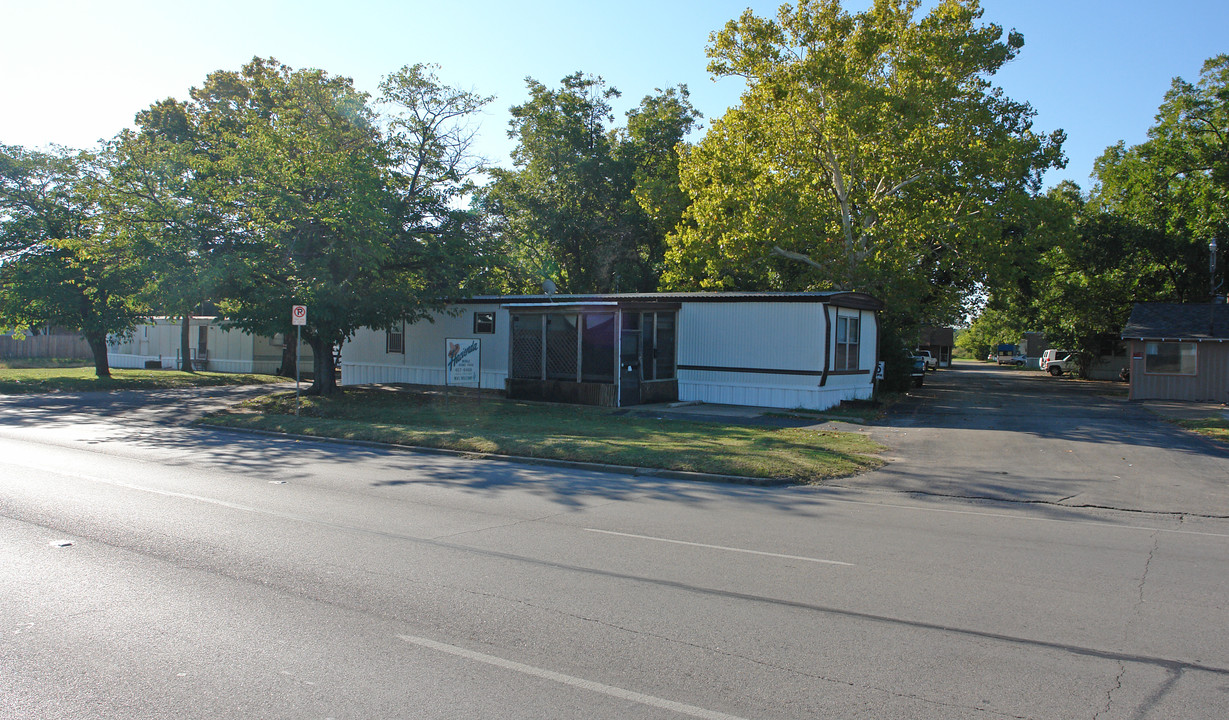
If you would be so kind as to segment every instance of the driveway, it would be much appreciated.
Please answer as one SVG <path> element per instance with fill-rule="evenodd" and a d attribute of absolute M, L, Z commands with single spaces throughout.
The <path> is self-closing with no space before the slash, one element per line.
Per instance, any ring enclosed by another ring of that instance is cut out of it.
<path fill-rule="evenodd" d="M 1124 385 L 1051 377 L 1040 372 L 977 364 L 963 364 L 928 375 L 926 385 L 893 409 L 886 424 L 872 430 L 872 436 L 889 447 L 889 464 L 880 470 L 838 482 L 846 486 L 967 498 L 1182 515 L 1229 517 L 1229 449 L 1176 427 L 1140 404 L 1126 401 Z"/>

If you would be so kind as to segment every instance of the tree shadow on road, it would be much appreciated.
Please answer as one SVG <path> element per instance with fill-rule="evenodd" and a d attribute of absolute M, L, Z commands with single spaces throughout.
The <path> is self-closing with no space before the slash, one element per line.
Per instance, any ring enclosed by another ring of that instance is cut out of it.
<path fill-rule="evenodd" d="M 498 498 L 509 493 L 528 494 L 569 510 L 578 510 L 605 502 L 625 500 L 661 500 L 699 505 L 736 500 L 770 506 L 793 516 L 818 516 L 824 497 L 795 491 L 789 486 L 760 487 L 653 476 L 652 472 L 613 467 L 608 471 L 553 466 L 546 462 L 518 462 L 458 453 L 259 434 L 189 425 L 207 409 L 234 401 L 235 389 L 207 395 L 179 391 L 11 397 L 0 400 L 0 428 L 36 429 L 69 445 L 130 447 L 139 454 L 148 451 L 171 470 L 207 476 L 211 469 L 261 482 L 279 481 L 349 486 L 358 491 L 375 491 L 393 498 L 419 488 L 447 488 L 482 498 Z M 844 494 L 852 490 L 834 489 L 833 493 Z"/>

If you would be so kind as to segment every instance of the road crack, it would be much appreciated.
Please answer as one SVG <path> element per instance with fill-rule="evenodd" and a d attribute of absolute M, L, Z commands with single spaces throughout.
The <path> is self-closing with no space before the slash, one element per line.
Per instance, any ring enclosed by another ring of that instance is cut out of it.
<path fill-rule="evenodd" d="M 1151 564 L 1159 547 L 1159 532 L 1154 532 L 1153 537 L 1153 545 L 1145 562 L 1144 569 L 1138 587 L 1138 600 L 1136 606 L 1136 620 L 1142 612 L 1142 606 L 1145 601 L 1144 597 L 1145 587 Z"/>
<path fill-rule="evenodd" d="M 1147 580 L 1152 563 L 1159 548 L 1159 541 L 1160 531 L 1155 531 L 1152 536 L 1153 543 L 1146 558 L 1137 588 L 1137 596 L 1132 615 L 1124 628 L 1123 637 L 1124 646 L 1129 642 L 1132 632 L 1132 627 L 1138 624 L 1142 619 L 1143 610 Z M 1104 708 L 1094 716 L 1094 720 L 1109 713 L 1112 706 L 1114 693 L 1121 689 L 1127 668 L 1126 663 L 1119 661 L 1119 670 L 1111 686 L 1107 689 Z"/>
<path fill-rule="evenodd" d="M 1126 671 L 1126 667 L 1125 663 L 1119 662 L 1119 671 L 1116 676 L 1113 684 L 1106 692 L 1104 707 L 1093 716 L 1093 720 L 1099 720 L 1103 715 L 1107 715 L 1111 708 L 1113 700 L 1113 694 L 1122 687 L 1122 681 Z"/>

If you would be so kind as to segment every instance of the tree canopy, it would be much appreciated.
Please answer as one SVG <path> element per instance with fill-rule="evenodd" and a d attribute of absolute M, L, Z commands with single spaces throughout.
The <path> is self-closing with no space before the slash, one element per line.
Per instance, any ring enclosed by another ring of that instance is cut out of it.
<path fill-rule="evenodd" d="M 334 390 L 334 351 L 360 327 L 385 327 L 419 318 L 458 292 L 470 258 L 463 229 L 468 218 L 449 204 L 465 187 L 475 166 L 467 164 L 468 135 L 454 127 L 485 104 L 486 99 L 442 87 L 426 66 L 407 67 L 385 79 L 383 100 L 394 112 L 383 134 L 366 95 L 354 89 L 350 80 L 315 70 L 295 70 L 273 60 L 255 59 L 238 72 L 213 72 L 193 94 L 186 113 L 195 129 L 196 155 L 211 186 L 209 195 L 228 241 L 217 260 L 223 266 L 222 307 L 230 323 L 249 332 L 266 335 L 290 331 L 290 306 L 308 305 L 310 321 L 303 333 L 314 352 L 314 393 Z"/>
<path fill-rule="evenodd" d="M 657 289 L 665 234 L 676 224 L 686 202 L 678 188 L 677 147 L 700 116 L 690 104 L 685 86 L 646 96 L 639 107 L 629 112 L 627 128 L 610 128 L 613 118 L 610 102 L 620 94 L 600 78 L 577 72 L 564 78 L 557 90 L 527 78 L 531 99 L 512 108 L 509 135 L 519 142 L 513 153 L 514 170 L 493 169 L 494 181 L 482 200 L 482 207 L 493 216 L 494 228 L 512 261 L 504 289 L 531 290 L 548 278 L 561 290 L 575 292 L 646 291 Z"/>
<path fill-rule="evenodd" d="M 142 254 L 148 282 L 142 294 L 151 307 L 159 307 L 164 315 L 182 318 L 180 369 L 193 372 L 189 328 L 191 316 L 206 303 L 215 299 L 220 289 L 223 269 L 218 262 L 230 237 L 209 181 L 209 165 L 201 150 L 194 124 L 184 104 L 168 98 L 137 114 L 137 130 L 125 130 L 104 145 L 99 161 L 105 171 L 97 178 L 96 189 L 103 221 L 115 234 L 126 237 Z"/>
<path fill-rule="evenodd" d="M 884 345 L 910 346 L 917 324 L 953 322 L 986 297 L 985 320 L 968 344 L 1028 327 L 1088 357 L 1140 301 L 1201 301 L 1208 296 L 1208 241 L 1229 238 L 1229 54 L 1208 59 L 1195 83 L 1175 78 L 1144 144 L 1111 146 L 1097 162 L 1091 192 L 1066 183 L 1042 193 L 1042 173 L 1063 164 L 1063 133 L 1035 131 L 1033 109 L 994 86 L 994 75 L 1023 50 L 1023 37 L 983 21 L 979 0 L 939 0 L 923 13 L 921 0 L 875 0 L 866 11 L 848 12 L 838 0 L 799 0 L 766 19 L 748 11 L 709 38 L 710 73 L 747 82 L 739 104 L 717 119 L 696 144 L 687 140 L 700 119 L 685 86 L 654 90 L 617 125 L 612 105 L 621 94 L 598 76 L 573 72 L 553 88 L 528 77 L 529 99 L 511 108 L 512 168 L 491 168 L 472 153 L 477 117 L 493 99 L 443 84 L 430 64 L 408 65 L 384 78 L 374 99 L 342 77 L 257 57 L 239 70 L 213 72 L 183 100 L 156 101 L 95 154 L 0 146 L 0 326 L 17 329 L 50 323 L 79 329 L 92 344 L 100 376 L 108 372 L 104 342 L 152 313 L 182 317 L 186 321 L 204 302 L 216 302 L 229 324 L 259 335 L 289 334 L 291 305 L 310 306 L 305 338 L 315 352 L 315 393 L 334 390 L 334 351 L 357 330 L 412 322 L 470 292 L 535 292 L 546 279 L 567 292 L 858 289 L 885 298 Z"/>
<path fill-rule="evenodd" d="M 1089 194 L 1066 182 L 1030 202 L 1036 211 L 1025 225 L 1018 248 L 1034 248 L 1031 253 L 1014 255 L 1014 274 L 1005 267 L 991 293 L 991 308 L 1009 314 L 1017 325 L 1044 331 L 1049 342 L 1077 352 L 1082 372 L 1121 331 L 1135 302 L 1202 302 L 1208 299 L 1212 284 L 1208 274 L 1210 240 L 1229 236 L 1229 65 L 1229 56 L 1221 55 L 1205 61 L 1198 83 L 1175 78 L 1161 105 L 1146 142 L 1130 147 L 1120 142 L 1108 148 L 1095 164 L 1095 183 Z"/>
<path fill-rule="evenodd" d="M 869 10 L 851 15 L 835 0 L 803 0 L 795 6 L 783 5 L 774 20 L 747 12 L 714 35 L 708 50 L 713 75 L 743 77 L 748 84 L 740 105 L 729 110 L 683 158 L 681 176 L 692 203 L 679 230 L 668 239 L 666 285 L 676 288 L 861 289 L 891 298 L 890 311 L 913 317 L 951 318 L 964 295 L 984 279 L 1004 242 L 1004 227 L 1024 199 L 1039 189 L 1043 171 L 1062 164 L 1062 131 L 1043 136 L 1032 129 L 1032 107 L 1006 97 L 989 79 L 1024 46 L 1021 35 L 978 22 L 983 12 L 976 0 L 943 0 L 922 18 L 917 0 L 877 0 Z"/>
<path fill-rule="evenodd" d="M 1156 121 L 1144 143 L 1127 149 L 1122 142 L 1107 149 L 1095 165 L 1097 183 L 1091 196 L 1098 210 L 1124 217 L 1148 231 L 1153 239 L 1152 258 L 1168 281 L 1162 292 L 1174 302 L 1200 301 L 1207 297 L 1209 285 L 1203 269 L 1208 267 L 1208 249 L 1211 239 L 1229 237 L 1229 55 L 1222 54 L 1205 61 L 1197 84 L 1176 77 L 1158 110 Z"/>
<path fill-rule="evenodd" d="M 110 377 L 106 340 L 108 335 L 128 333 L 150 311 L 141 303 L 140 292 L 146 281 L 141 255 L 125 235 L 110 232 L 99 220 L 98 206 L 91 191 L 91 178 L 96 172 L 95 160 L 91 155 L 58 149 L 46 153 L 11 146 L 0 146 L 0 327 L 21 332 L 35 326 L 50 325 L 79 330 L 92 349 L 97 377 Z"/>

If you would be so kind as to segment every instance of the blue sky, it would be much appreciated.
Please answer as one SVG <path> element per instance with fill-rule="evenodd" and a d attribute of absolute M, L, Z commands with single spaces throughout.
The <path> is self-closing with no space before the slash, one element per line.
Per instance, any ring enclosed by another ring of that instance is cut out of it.
<path fill-rule="evenodd" d="M 615 2 L 456 0 L 445 2 L 351 0 L 347 2 L 234 0 L 174 1 L 0 0 L 6 31 L 0 50 L 0 143 L 38 147 L 51 143 L 85 148 L 131 124 L 134 113 L 163 97 L 183 97 L 213 69 L 236 69 L 255 55 L 272 56 L 294 67 L 314 67 L 353 78 L 359 88 L 374 92 L 381 76 L 410 63 L 437 62 L 444 82 L 497 97 L 483 120 L 478 150 L 505 166 L 512 143 L 506 136 L 508 107 L 524 101 L 526 75 L 550 85 L 576 70 L 601 76 L 624 93 L 617 109 L 620 114 L 655 89 L 687 83 L 696 107 L 712 119 L 737 102 L 741 86 L 735 79 L 711 80 L 703 53 L 710 33 L 749 7 L 758 15 L 775 15 L 777 0 L 622 0 Z M 1203 59 L 1229 51 L 1229 2 L 1214 0 L 983 0 L 984 20 L 1023 32 L 1027 43 L 1021 55 L 995 78 L 1011 97 L 1034 105 L 1038 130 L 1066 129 L 1068 168 L 1048 174 L 1047 184 L 1070 178 L 1087 189 L 1094 159 L 1113 142 L 1141 143 L 1173 76 L 1196 80 Z M 848 10 L 864 9 L 870 0 L 846 0 Z"/>

